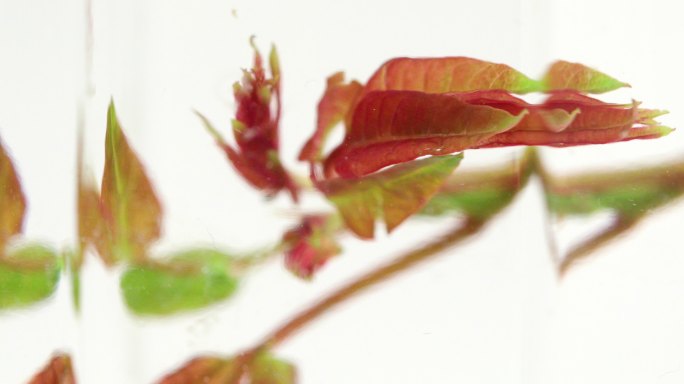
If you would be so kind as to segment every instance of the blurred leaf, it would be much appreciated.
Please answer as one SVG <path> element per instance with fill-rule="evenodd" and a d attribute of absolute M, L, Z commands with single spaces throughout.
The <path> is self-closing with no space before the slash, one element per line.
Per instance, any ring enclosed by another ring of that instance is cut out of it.
<path fill-rule="evenodd" d="M 463 154 L 447 156 L 439 156 L 422 159 L 398 165 L 371 175 L 352 180 L 344 179 L 333 179 L 324 181 L 319 184 L 319 188 L 337 208 L 347 227 L 361 238 L 373 238 L 376 218 L 382 217 L 389 233 L 414 213 L 422 208 L 439 189 L 445 180 L 459 164 Z"/>
<path fill-rule="evenodd" d="M 317 124 L 315 132 L 302 149 L 299 155 L 299 160 L 312 162 L 322 160 L 322 153 L 326 139 L 333 127 L 342 121 L 349 113 L 362 89 L 362 85 L 356 81 L 352 81 L 348 83 L 344 83 L 344 72 L 338 72 L 328 77 L 325 92 L 318 104 L 317 109 Z"/>
<path fill-rule="evenodd" d="M 592 93 L 602 93 L 614 90 L 623 87 L 629 87 L 629 84 L 621 82 L 603 73 L 588 67 L 582 64 L 559 60 L 552 64 L 542 81 L 543 87 L 545 91 L 553 91 L 571 89 L 581 92 Z"/>
<path fill-rule="evenodd" d="M 134 151 L 130 147 L 117 119 L 114 103 L 109 104 L 105 154 L 105 163 L 101 195 L 102 206 L 109 235 L 113 241 L 113 246 L 110 252 L 114 254 L 114 259 L 140 259 L 145 257 L 148 246 L 159 238 L 161 231 L 162 208 L 142 165 Z M 88 221 L 92 218 L 85 212 L 84 220 Z M 88 207 L 92 212 L 94 203 L 90 201 Z M 92 194 L 87 194 L 89 200 L 93 199 Z"/>
<path fill-rule="evenodd" d="M 163 384 L 230 384 L 234 382 L 242 384 L 295 384 L 297 380 L 296 368 L 291 364 L 275 358 L 267 353 L 261 353 L 253 358 L 249 366 L 239 366 L 240 357 L 224 359 L 210 356 L 203 356 L 194 358 L 175 371 L 162 378 L 158 383 Z"/>
<path fill-rule="evenodd" d="M 283 239 L 285 246 L 285 263 L 287 268 L 296 275 L 303 278 L 311 278 L 315 272 L 325 265 L 328 260 L 341 252 L 341 248 L 337 241 L 336 236 L 342 225 L 340 218 L 334 214 L 322 215 L 306 215 L 296 227 L 291 229 L 284 234 Z"/>
<path fill-rule="evenodd" d="M 200 249 L 183 252 L 171 257 L 164 261 L 130 266 L 124 273 L 121 279 L 121 287 L 126 304 L 131 311 L 139 315 L 165 315 L 203 308 L 230 297 L 237 287 L 237 279 L 230 274 L 229 267 L 231 261 L 230 256 L 214 250 Z"/>
<path fill-rule="evenodd" d="M 485 220 L 493 216 L 509 205 L 519 191 L 523 189 L 527 182 L 530 172 L 523 158 L 523 161 L 513 163 L 504 167 L 483 171 L 458 172 L 450 177 L 439 192 L 428 203 L 421 213 L 427 215 L 439 215 L 459 213 L 471 218 Z"/>
<path fill-rule="evenodd" d="M 30 244 L 9 252 L 6 258 L 0 259 L 0 309 L 22 307 L 34 304 L 47 298 L 55 291 L 60 277 L 61 265 L 56 253 L 52 249 L 36 244 Z"/>
<path fill-rule="evenodd" d="M 619 170 L 605 173 L 593 173 L 563 178 L 554 178 L 547 188 L 547 202 L 550 210 L 557 215 L 587 215 L 603 210 L 613 211 L 622 216 L 634 218 L 647 214 L 653 209 L 668 203 L 684 194 L 684 163 L 623 171 Z"/>
<path fill-rule="evenodd" d="M 22 232 L 26 205 L 25 197 L 17 174 L 14 166 L 9 156 L 0 141 L 0 257 L 2 256 L 5 245 L 9 238 Z"/>
<path fill-rule="evenodd" d="M 71 359 L 68 354 L 57 354 L 50 360 L 48 364 L 29 381 L 29 384 L 76 384 L 76 379 L 73 371 Z"/>

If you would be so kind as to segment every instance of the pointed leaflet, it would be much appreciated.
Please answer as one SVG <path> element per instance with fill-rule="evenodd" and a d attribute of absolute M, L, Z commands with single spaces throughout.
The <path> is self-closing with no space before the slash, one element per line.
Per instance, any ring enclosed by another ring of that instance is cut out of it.
<path fill-rule="evenodd" d="M 53 294 L 58 284 L 62 265 L 53 250 L 41 245 L 31 244 L 9 252 L 7 256 L 0 259 L 0 309 L 25 307 L 40 302 Z"/>
<path fill-rule="evenodd" d="M 344 72 L 338 72 L 328 78 L 325 92 L 318 105 L 317 110 L 317 125 L 316 130 L 313 135 L 307 142 L 299 155 L 299 160 L 311 162 L 321 160 L 322 152 L 326 138 L 334 126 L 340 122 L 346 117 L 356 100 L 362 89 L 362 85 L 356 81 L 352 81 L 349 83 L 344 83 Z"/>
<path fill-rule="evenodd" d="M 408 90 L 432 93 L 465 92 L 483 90 L 499 89 L 514 93 L 527 93 L 541 90 L 541 84 L 508 66 L 466 57 L 444 57 L 442 58 L 398 58 L 392 59 L 383 64 L 372 76 L 364 88 L 363 95 L 374 90 Z"/>
<path fill-rule="evenodd" d="M 162 208 L 142 165 L 134 151 L 130 147 L 118 121 L 113 102 L 109 105 L 106 137 L 105 162 L 102 184 L 101 198 L 107 224 L 107 228 L 114 242 L 112 251 L 115 259 L 146 258 L 147 247 L 160 237 L 161 227 Z"/>
<path fill-rule="evenodd" d="M 281 108 L 280 91 L 280 69 L 276 50 L 273 46 L 269 58 L 271 70 L 271 78 L 267 78 L 262 61 L 262 57 L 252 41 L 255 53 L 253 69 L 244 71 L 242 82 L 233 85 L 234 96 L 238 106 L 233 126 L 233 132 L 237 145 L 237 149 L 227 143 L 203 115 L 199 115 L 205 126 L 215 138 L 217 142 L 235 168 L 246 181 L 254 187 L 272 195 L 286 188 L 296 202 L 297 198 L 297 187 L 281 164 L 279 156 L 279 128 Z"/>
<path fill-rule="evenodd" d="M 76 384 L 76 380 L 73 369 L 70 355 L 60 353 L 54 356 L 45 367 L 32 378 L 28 383 L 31 384 Z"/>
<path fill-rule="evenodd" d="M 234 292 L 237 286 L 237 280 L 230 273 L 229 267 L 231 256 L 212 249 L 197 249 L 179 253 L 164 261 L 131 266 L 122 275 L 120 284 L 125 301 L 129 309 L 139 315 L 165 315 L 203 308 L 230 297 Z"/>
<path fill-rule="evenodd" d="M 0 258 L 3 254 L 5 244 L 11 237 L 22 232 L 26 205 L 25 199 L 16 170 L 9 156 L 0 141 Z"/>
<path fill-rule="evenodd" d="M 177 370 L 167 375 L 159 381 L 159 384 L 224 384 L 236 379 L 238 383 L 255 384 L 295 384 L 297 380 L 296 368 L 291 364 L 273 357 L 269 353 L 263 352 L 256 356 L 251 362 L 249 366 L 240 366 L 240 357 L 226 359 L 210 356 L 202 356 L 194 358 Z"/>
<path fill-rule="evenodd" d="M 352 180 L 338 178 L 324 181 L 317 186 L 337 208 L 347 227 L 361 238 L 373 238 L 376 218 L 383 217 L 388 233 L 414 213 L 421 209 L 439 189 L 445 180 L 457 166 L 462 158 L 462 154 L 450 156 L 436 156 L 398 165 L 371 175 Z"/>
<path fill-rule="evenodd" d="M 588 67 L 582 64 L 563 61 L 555 61 L 545 75 L 542 81 L 544 91 L 571 90 L 588 93 L 602 93 L 614 90 L 623 87 L 628 87 L 631 85 L 619 81 L 603 73 Z"/>
<path fill-rule="evenodd" d="M 459 151 L 472 147 L 496 134 L 510 129 L 517 125 L 527 112 L 523 110 L 517 116 L 503 110 L 483 105 L 471 105 L 450 94 L 431 94 L 409 91 L 386 91 L 369 93 L 356 107 L 351 126 L 342 144 L 326 159 L 325 168 L 328 177 L 335 174 L 347 178 L 363 176 L 389 165 L 405 162 L 426 155 L 442 155 Z"/>

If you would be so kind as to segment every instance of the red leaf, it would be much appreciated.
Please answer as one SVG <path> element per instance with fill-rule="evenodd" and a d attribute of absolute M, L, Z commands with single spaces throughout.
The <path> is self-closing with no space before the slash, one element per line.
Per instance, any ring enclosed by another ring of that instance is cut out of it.
<path fill-rule="evenodd" d="M 76 380 L 74 375 L 70 357 L 65 354 L 59 354 L 54 356 L 46 366 L 29 381 L 29 384 L 76 384 Z"/>
<path fill-rule="evenodd" d="M 603 73 L 588 67 L 582 64 L 559 60 L 553 63 L 542 80 L 544 91 L 571 90 L 579 92 L 596 93 L 602 93 L 614 90 L 623 87 L 630 87 L 630 85 L 619 81 Z"/>
<path fill-rule="evenodd" d="M 304 217 L 299 225 L 285 233 L 283 240 L 287 247 L 285 253 L 285 262 L 288 269 L 300 277 L 305 278 L 311 278 L 315 272 L 321 268 L 329 259 L 341 252 L 341 248 L 334 237 L 340 225 L 338 216 L 332 215 L 310 215 Z"/>
<path fill-rule="evenodd" d="M 424 155 L 442 155 L 459 151 L 472 147 L 497 134 L 508 130 L 515 126 L 527 114 L 523 109 L 516 116 L 504 110 L 484 105 L 474 105 L 461 101 L 458 95 L 448 94 L 430 94 L 412 91 L 383 91 L 369 93 L 356 107 L 351 126 L 342 144 L 330 154 L 325 163 L 326 176 L 331 177 L 336 173 L 345 178 L 359 177 L 373 172 L 386 166 L 411 160 Z"/>
<path fill-rule="evenodd" d="M 0 257 L 4 251 L 4 246 L 9 239 L 23 231 L 23 225 L 26 207 L 26 201 L 19 179 L 18 175 L 10 158 L 3 147 L 1 140 L 0 142 Z"/>
<path fill-rule="evenodd" d="M 317 125 L 316 130 L 300 152 L 299 160 L 312 162 L 321 160 L 323 146 L 326 138 L 333 127 L 345 118 L 354 104 L 362 89 L 362 85 L 356 81 L 344 84 L 344 72 L 339 72 L 327 78 L 327 86 L 324 94 L 318 105 L 317 112 Z"/>

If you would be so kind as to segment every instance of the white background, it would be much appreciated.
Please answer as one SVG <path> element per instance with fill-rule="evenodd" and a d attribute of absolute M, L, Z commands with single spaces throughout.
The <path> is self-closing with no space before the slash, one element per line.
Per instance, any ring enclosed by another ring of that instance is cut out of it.
<path fill-rule="evenodd" d="M 681 93 L 684 88 L 681 18 L 684 10 L 676 1 L 539 1 L 172 1 L 94 1 L 93 96 L 86 101 L 87 159 L 96 176 L 102 172 L 106 104 L 113 96 L 125 131 L 143 160 L 165 206 L 165 233 L 156 250 L 159 254 L 195 244 L 207 244 L 235 250 L 248 250 L 274 242 L 294 220 L 293 209 L 285 197 L 268 204 L 235 174 L 191 111 L 198 108 L 227 132 L 234 107 L 229 87 L 252 62 L 248 39 L 253 33 L 265 54 L 272 41 L 278 45 L 284 79 L 284 113 L 282 123 L 282 154 L 286 165 L 303 174 L 307 169 L 293 160 L 315 123 L 315 106 L 329 74 L 339 70 L 364 82 L 384 60 L 397 56 L 469 56 L 509 64 L 534 78 L 552 61 L 559 58 L 588 64 L 632 84 L 633 88 L 606 96 L 611 101 L 643 100 L 645 107 L 670 109 L 662 121 L 668 126 L 683 128 Z M 684 205 L 677 204 L 655 213 L 639 227 L 558 282 L 548 253 L 544 213 L 538 185 L 534 181 L 509 209 L 478 238 L 335 310 L 278 349 L 276 354 L 299 365 L 301 383 L 684 383 L 684 251 L 680 238 L 684 222 Z M 36 308 L 0 314 L 0 383 L 18 383 L 27 380 L 56 349 L 72 352 L 81 383 L 148 383 L 197 353 L 212 352 L 230 354 L 248 346 L 300 308 L 349 278 L 447 229 L 450 219 L 412 222 L 374 244 L 346 238 L 344 255 L 331 262 L 311 283 L 296 280 L 277 261 L 252 273 L 233 300 L 202 312 L 166 319 L 135 319 L 127 314 L 118 294 L 118 271 L 106 271 L 96 259 L 88 259 L 83 279 L 82 315 L 74 316 L 65 280 L 54 299 Z M 0 0 L 0 136 L 16 162 L 29 202 L 26 236 L 61 247 L 74 242 L 74 170 L 77 106 L 85 87 L 85 3 L 77 0 Z M 543 151 L 555 171 L 566 172 L 652 164 L 682 157 L 683 135 L 678 131 L 663 139 L 596 147 Z M 510 149 L 467 152 L 463 167 L 486 165 L 510 157 Z M 318 197 L 306 197 L 303 208 L 325 207 Z M 600 218 L 578 226 L 582 230 L 599 224 Z"/>

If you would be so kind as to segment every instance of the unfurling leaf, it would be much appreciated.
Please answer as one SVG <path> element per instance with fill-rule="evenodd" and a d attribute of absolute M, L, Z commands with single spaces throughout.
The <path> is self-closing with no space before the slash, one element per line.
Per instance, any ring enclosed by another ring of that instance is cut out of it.
<path fill-rule="evenodd" d="M 237 279 L 230 274 L 231 256 L 212 249 L 196 249 L 173 255 L 164 261 L 130 266 L 124 273 L 121 279 L 121 287 L 126 304 L 131 311 L 139 315 L 165 315 L 203 308 L 230 297 L 237 287 Z"/>
<path fill-rule="evenodd" d="M 544 91 L 572 90 L 580 92 L 591 93 L 603 93 L 624 87 L 628 87 L 631 85 L 619 81 L 603 73 L 588 67 L 582 64 L 569 62 L 560 60 L 553 63 L 543 78 L 542 82 Z"/>
<path fill-rule="evenodd" d="M 211 356 L 203 356 L 194 358 L 175 371 L 162 378 L 158 383 L 163 384 L 225 384 L 229 383 L 252 384 L 294 384 L 298 381 L 296 369 L 292 364 L 273 357 L 268 353 L 264 352 L 259 354 L 252 359 L 248 365 L 240 365 L 241 357 L 223 359 Z"/>
<path fill-rule="evenodd" d="M 297 187 L 282 165 L 279 156 L 279 128 L 281 108 L 280 93 L 280 69 L 277 54 L 273 46 L 269 59 L 271 70 L 271 77 L 267 78 L 260 54 L 252 42 L 255 52 L 253 69 L 245 70 L 242 82 L 234 84 L 234 96 L 238 106 L 233 126 L 233 133 L 237 145 L 237 149 L 227 143 L 206 118 L 198 113 L 205 126 L 216 139 L 217 143 L 226 154 L 229 160 L 244 179 L 254 187 L 265 192 L 270 196 L 286 188 L 296 202 L 297 198 Z"/>
<path fill-rule="evenodd" d="M 101 199 L 102 208 L 108 233 L 101 236 L 110 238 L 112 242 L 109 250 L 114 260 L 142 259 L 146 257 L 148 247 L 159 238 L 161 231 L 162 207 L 140 161 L 129 145 L 117 118 L 114 104 L 110 103 L 108 111 L 105 153 L 105 164 L 102 182 Z M 92 193 L 84 192 L 89 200 L 87 209 L 92 211 L 94 203 Z M 85 211 L 83 220 L 90 220 L 89 214 Z"/>
<path fill-rule="evenodd" d="M 0 259 L 0 309 L 23 307 L 42 301 L 52 295 L 56 289 L 60 276 L 62 265 L 56 254 L 53 250 L 42 245 L 34 244 L 8 251 L 6 257 Z"/>
<path fill-rule="evenodd" d="M 347 115 L 354 104 L 363 87 L 358 81 L 352 81 L 348 83 L 344 83 L 344 72 L 338 72 L 328 78 L 325 92 L 318 105 L 317 112 L 317 123 L 316 130 L 299 154 L 299 160 L 312 162 L 322 160 L 322 152 L 326 138 L 334 126 L 342 121 Z"/>
<path fill-rule="evenodd" d="M 5 245 L 10 238 L 22 232 L 26 206 L 26 202 L 24 194 L 22 190 L 18 175 L 10 158 L 0 140 L 0 258 L 4 251 Z"/>
<path fill-rule="evenodd" d="M 335 237 L 340 227 L 341 223 L 339 219 L 336 215 L 309 215 L 303 217 L 299 225 L 285 233 L 283 240 L 286 248 L 285 253 L 285 263 L 287 268 L 299 277 L 306 278 L 311 278 L 315 272 L 321 268 L 328 260 L 341 252 L 341 249 Z"/>
<path fill-rule="evenodd" d="M 370 93 L 358 104 L 354 112 L 352 123 L 342 144 L 330 154 L 326 161 L 326 174 L 329 178 L 335 174 L 347 178 L 363 176 L 389 165 L 405 162 L 426 155 L 443 155 L 464 150 L 476 145 L 497 134 L 508 130 L 517 125 L 528 111 L 522 109 L 516 116 L 504 110 L 484 105 L 473 105 L 462 101 L 458 95 L 448 94 L 430 94 L 412 91 L 385 91 Z"/>
<path fill-rule="evenodd" d="M 430 200 L 421 213 L 427 215 L 440 215 L 456 213 L 482 221 L 488 220 L 509 205 L 526 184 L 532 171 L 530 165 L 529 150 L 524 157 L 506 166 L 487 170 L 459 172 L 451 176 L 444 184 L 438 193 Z"/>
<path fill-rule="evenodd" d="M 382 217 L 389 232 L 414 213 L 420 210 L 439 189 L 445 180 L 457 166 L 462 158 L 460 154 L 449 156 L 437 156 L 397 165 L 391 168 L 363 177 L 351 180 L 338 178 L 323 181 L 319 183 L 318 187 L 337 208 L 347 227 L 361 238 L 373 238 L 376 218 Z"/>
<path fill-rule="evenodd" d="M 76 379 L 73 370 L 71 359 L 68 354 L 57 354 L 49 361 L 47 365 L 30 380 L 28 384 L 76 384 Z"/>

